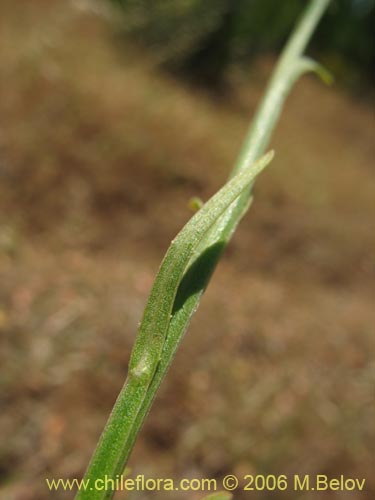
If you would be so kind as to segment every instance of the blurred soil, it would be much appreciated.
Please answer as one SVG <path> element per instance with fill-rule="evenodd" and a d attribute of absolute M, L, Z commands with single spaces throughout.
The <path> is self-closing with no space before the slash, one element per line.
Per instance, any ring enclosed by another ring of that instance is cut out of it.
<path fill-rule="evenodd" d="M 107 17 L 89 9 L 90 2 L 3 0 L 0 6 L 0 273 L 0 347 L 1 379 L 0 452 L 1 500 L 37 500 L 72 497 L 65 492 L 47 493 L 44 477 L 80 477 L 125 377 L 129 353 L 152 281 L 167 245 L 189 217 L 188 198 L 197 195 L 205 199 L 223 184 L 237 153 L 274 61 L 262 61 L 245 76 L 232 73 L 230 94 L 216 98 L 179 84 L 156 71 L 149 57 L 117 43 Z M 372 465 L 374 437 L 374 338 L 373 268 L 375 192 L 373 171 L 373 117 L 365 105 L 306 76 L 291 94 L 272 143 L 277 158 L 257 182 L 255 203 L 239 228 L 218 269 L 151 412 L 131 459 L 132 476 L 218 478 L 226 474 L 325 474 L 367 478 L 367 496 L 352 493 L 350 499 L 370 498 L 374 482 Z M 125 498 L 167 498 L 166 493 L 132 493 Z M 172 498 L 202 498 L 198 491 Z M 290 491 L 272 498 L 297 498 Z M 253 499 L 269 498 L 265 492 L 253 493 Z M 345 498 L 322 493 L 319 498 Z M 298 498 L 317 498 L 308 492 Z"/>

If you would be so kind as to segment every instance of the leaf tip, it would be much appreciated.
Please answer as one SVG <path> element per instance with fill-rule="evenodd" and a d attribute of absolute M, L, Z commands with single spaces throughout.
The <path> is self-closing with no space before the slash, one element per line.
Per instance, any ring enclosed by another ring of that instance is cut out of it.
<path fill-rule="evenodd" d="M 195 212 L 202 208 L 203 204 L 204 204 L 202 200 L 198 197 L 193 197 L 189 200 L 188 205 L 189 209 Z"/>
<path fill-rule="evenodd" d="M 271 150 L 269 151 L 261 157 L 260 162 L 262 166 L 262 169 L 269 165 L 269 164 L 273 159 L 275 155 L 275 154 L 274 150 Z"/>

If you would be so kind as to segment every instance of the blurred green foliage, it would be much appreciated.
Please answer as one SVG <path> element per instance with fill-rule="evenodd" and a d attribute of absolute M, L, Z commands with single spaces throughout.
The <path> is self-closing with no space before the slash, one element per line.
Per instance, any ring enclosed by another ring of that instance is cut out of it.
<path fill-rule="evenodd" d="M 229 66 L 234 63 L 248 63 L 260 53 L 278 52 L 284 43 L 306 2 L 305 0 L 290 0 L 282 2 L 276 0 L 111 0 L 119 5 L 124 13 L 122 25 L 123 31 L 141 44 L 152 50 L 162 65 L 188 76 L 202 83 L 215 84 L 222 82 Z M 320 25 L 311 45 L 311 52 L 317 57 L 336 75 L 337 79 L 353 89 L 362 88 L 370 84 L 374 66 L 373 28 L 375 20 L 375 0 L 334 0 Z"/>

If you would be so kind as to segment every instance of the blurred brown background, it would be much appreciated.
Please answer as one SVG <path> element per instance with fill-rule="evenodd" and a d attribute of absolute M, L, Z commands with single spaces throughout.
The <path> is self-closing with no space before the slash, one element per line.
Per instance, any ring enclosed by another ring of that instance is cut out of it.
<path fill-rule="evenodd" d="M 70 498 L 72 494 L 47 491 L 44 477 L 81 477 L 125 376 L 130 350 L 152 281 L 169 242 L 190 216 L 187 201 L 196 194 L 205 200 L 224 183 L 276 60 L 271 51 L 260 52 L 249 68 L 230 63 L 225 70 L 224 83 L 211 92 L 210 87 L 193 85 L 160 67 L 158 53 L 123 35 L 119 26 L 122 15 L 100 2 L 2 0 L 0 7 L 0 333 L 1 399 L 0 430 L 0 498 L 6 500 L 34 500 Z M 350 493 L 350 499 L 370 498 L 374 484 L 373 471 L 374 419 L 373 260 L 374 234 L 373 118 L 368 97 L 358 98 L 358 87 L 338 85 L 328 88 L 312 77 L 304 77 L 292 92 L 272 143 L 277 158 L 257 182 L 255 201 L 224 256 L 143 429 L 131 459 L 132 476 L 220 478 L 227 474 L 323 474 L 367 478 L 367 494 Z M 129 499 L 202 498 L 202 492 L 174 495 L 155 493 L 129 493 Z M 342 494 L 294 494 L 273 493 L 272 498 L 347 498 Z M 270 493 L 253 493 L 251 499 L 267 499 Z M 350 66 L 350 75 L 361 71 Z"/>

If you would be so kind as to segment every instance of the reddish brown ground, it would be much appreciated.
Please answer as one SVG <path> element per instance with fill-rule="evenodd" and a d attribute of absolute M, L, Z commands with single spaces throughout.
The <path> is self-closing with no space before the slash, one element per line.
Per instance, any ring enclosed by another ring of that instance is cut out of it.
<path fill-rule="evenodd" d="M 131 345 L 155 272 L 169 242 L 190 215 L 186 202 L 193 194 L 206 198 L 224 182 L 263 89 L 271 65 L 263 64 L 246 79 L 233 75 L 233 95 L 215 100 L 178 84 L 155 71 L 145 56 L 115 47 L 108 22 L 76 7 L 83 2 L 5 1 L 0 6 L 0 333 L 1 393 L 0 438 L 1 500 L 34 500 L 68 498 L 72 495 L 46 491 L 44 477 L 80 477 L 124 379 Z M 291 95 L 272 144 L 278 157 L 257 184 L 255 203 L 240 227 L 216 273 L 148 419 L 131 460 L 132 476 L 219 478 L 226 474 L 325 474 L 367 478 L 367 496 L 353 493 L 350 499 L 370 498 L 374 429 L 374 339 L 373 270 L 375 183 L 371 170 L 373 159 L 373 117 L 365 105 L 312 79 L 304 78 Z M 131 494 L 125 498 L 202 498 L 202 492 L 185 495 Z M 290 491 L 272 498 L 319 498 L 313 493 L 299 496 Z M 260 492 L 250 498 L 267 499 L 269 494 Z"/>

